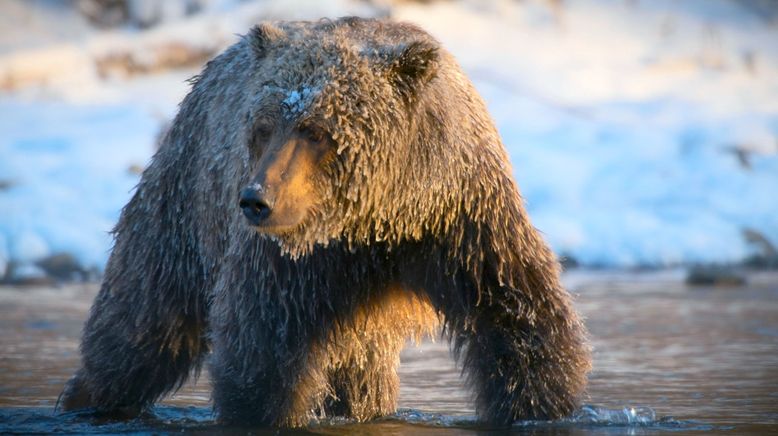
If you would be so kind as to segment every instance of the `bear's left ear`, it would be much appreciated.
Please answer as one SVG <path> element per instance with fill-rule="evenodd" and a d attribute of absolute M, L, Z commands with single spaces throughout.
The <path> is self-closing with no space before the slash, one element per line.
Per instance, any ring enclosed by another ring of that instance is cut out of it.
<path fill-rule="evenodd" d="M 390 80 L 397 90 L 407 96 L 412 96 L 424 85 L 434 78 L 437 72 L 439 56 L 438 48 L 434 43 L 423 41 L 416 41 L 390 49 L 385 55 L 386 72 Z"/>
<path fill-rule="evenodd" d="M 255 55 L 260 59 L 264 58 L 267 52 L 268 47 L 279 40 L 284 37 L 284 31 L 269 22 L 264 22 L 251 28 L 251 29 L 246 37 Z"/>

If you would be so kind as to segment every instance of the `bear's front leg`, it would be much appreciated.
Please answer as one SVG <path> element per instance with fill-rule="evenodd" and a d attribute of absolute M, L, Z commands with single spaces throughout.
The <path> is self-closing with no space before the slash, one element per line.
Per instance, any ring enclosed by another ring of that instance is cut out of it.
<path fill-rule="evenodd" d="M 210 369 L 213 385 L 212 395 L 217 419 L 221 424 L 284 427 L 305 427 L 315 416 L 314 410 L 323 403 L 327 389 L 324 356 L 316 345 L 316 330 L 300 323 L 303 317 L 287 312 L 291 309 L 279 298 L 275 285 L 256 280 L 243 282 L 244 286 L 217 291 L 212 314 L 212 341 L 213 353 Z"/>
<path fill-rule="evenodd" d="M 204 332 L 206 328 L 207 302 L 203 292 L 204 276 L 201 272 L 199 253 L 189 247 L 181 249 L 178 241 L 190 239 L 185 222 L 177 216 L 171 217 L 159 210 L 160 201 L 149 205 L 147 199 L 154 192 L 146 185 L 142 185 L 125 208 L 116 230 L 116 243 L 108 263 L 101 289 L 93 304 L 83 331 L 81 346 L 82 366 L 64 388 L 58 405 L 65 411 L 88 408 L 122 417 L 136 414 L 169 392 L 181 386 L 192 370 L 198 368 L 208 347 Z"/>
<path fill-rule="evenodd" d="M 119 418 L 132 417 L 170 391 L 178 388 L 186 379 L 193 368 L 197 368 L 207 347 L 202 331 L 204 327 L 203 311 L 194 310 L 187 313 L 181 308 L 164 301 L 138 301 L 143 294 L 135 289 L 113 289 L 105 284 L 92 308 L 91 315 L 85 326 L 81 348 L 83 365 L 67 383 L 60 397 L 59 406 L 66 411 L 88 408 Z M 156 292 L 166 292 L 160 288 Z"/>
<path fill-rule="evenodd" d="M 537 289 L 530 293 L 505 287 L 492 289 L 490 298 L 485 297 L 467 312 L 456 311 L 447 313 L 448 324 L 453 327 L 454 343 L 470 385 L 475 390 L 477 414 L 484 420 L 497 425 L 508 425 L 517 420 L 554 419 L 568 415 L 575 410 L 583 393 L 590 364 L 589 350 L 585 337 L 585 329 L 570 304 L 568 297 L 563 289 Z"/>
<path fill-rule="evenodd" d="M 317 416 L 316 412 L 321 409 L 327 394 L 327 378 L 323 369 L 324 365 L 314 347 L 302 348 L 298 351 L 286 354 L 280 352 L 272 346 L 262 350 L 255 342 L 247 345 L 235 337 L 227 338 L 218 333 L 214 338 L 214 353 L 211 369 L 214 407 L 218 422 L 229 425 L 267 426 L 278 427 L 300 427 L 308 425 Z"/>
<path fill-rule="evenodd" d="M 567 330 L 571 327 L 565 324 L 558 328 L 549 325 L 535 324 L 526 319 L 516 319 L 506 314 L 486 310 L 476 323 L 463 355 L 463 364 L 468 370 L 477 395 L 477 407 L 479 415 L 487 421 L 499 424 L 508 424 L 521 419 L 556 419 L 572 413 L 577 406 L 584 387 L 588 363 L 577 332 Z"/>

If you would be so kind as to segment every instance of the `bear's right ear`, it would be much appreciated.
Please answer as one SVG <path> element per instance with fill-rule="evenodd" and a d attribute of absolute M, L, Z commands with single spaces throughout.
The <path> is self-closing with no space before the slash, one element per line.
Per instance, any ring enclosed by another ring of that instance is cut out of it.
<path fill-rule="evenodd" d="M 263 58 L 266 54 L 268 46 L 282 38 L 284 34 L 283 30 L 268 22 L 264 22 L 251 28 L 247 37 L 250 45 L 258 58 Z"/>

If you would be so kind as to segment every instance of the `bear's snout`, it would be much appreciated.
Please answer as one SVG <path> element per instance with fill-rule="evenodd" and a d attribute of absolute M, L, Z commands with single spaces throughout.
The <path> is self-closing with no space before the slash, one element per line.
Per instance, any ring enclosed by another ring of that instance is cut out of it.
<path fill-rule="evenodd" d="M 251 224 L 257 226 L 270 215 L 272 209 L 267 201 L 261 197 L 257 189 L 251 187 L 247 187 L 242 190 L 240 194 L 239 206 L 242 210 L 245 216 Z"/>

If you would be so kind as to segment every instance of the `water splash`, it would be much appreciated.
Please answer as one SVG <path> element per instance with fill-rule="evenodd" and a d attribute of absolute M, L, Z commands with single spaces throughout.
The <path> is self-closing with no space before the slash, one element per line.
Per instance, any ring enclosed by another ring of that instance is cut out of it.
<path fill-rule="evenodd" d="M 626 406 L 622 408 L 611 409 L 593 405 L 584 405 L 570 417 L 552 421 L 518 421 L 513 424 L 514 429 L 528 428 L 537 429 L 570 428 L 599 428 L 603 430 L 610 428 L 617 429 L 631 433 L 630 429 L 657 429 L 676 430 L 680 429 L 695 430 L 709 430 L 715 427 L 708 425 L 704 425 L 698 422 L 677 420 L 670 416 L 664 417 L 658 417 L 655 411 L 649 407 L 640 407 Z M 397 413 L 384 419 L 404 422 L 408 424 L 441 427 L 471 428 L 475 430 L 484 429 L 484 424 L 478 421 L 477 417 L 472 415 L 460 416 L 455 416 L 436 413 L 428 413 L 413 409 L 399 409 Z"/>
<path fill-rule="evenodd" d="M 648 407 L 634 407 L 628 406 L 621 409 L 611 409 L 589 405 L 584 405 L 571 417 L 563 420 L 572 423 L 605 425 L 636 426 L 648 426 L 657 423 L 656 414 L 654 410 Z"/>
<path fill-rule="evenodd" d="M 454 415 L 448 415 L 436 413 L 426 413 L 418 410 L 401 408 L 394 414 L 383 419 L 385 420 L 396 420 L 405 422 L 411 424 L 418 424 L 430 426 L 451 427 L 461 427 L 474 426 L 478 424 L 477 418 L 473 415 L 458 416 Z"/>
<path fill-rule="evenodd" d="M 643 434 L 637 430 L 643 429 L 650 430 L 713 430 L 714 426 L 702 424 L 695 421 L 677 420 L 671 416 L 659 417 L 652 408 L 641 406 L 627 406 L 612 409 L 593 405 L 584 405 L 569 417 L 554 421 L 520 421 L 513 424 L 514 428 L 520 427 L 543 428 L 560 428 L 599 429 L 604 432 L 610 429 L 619 434 Z"/>

